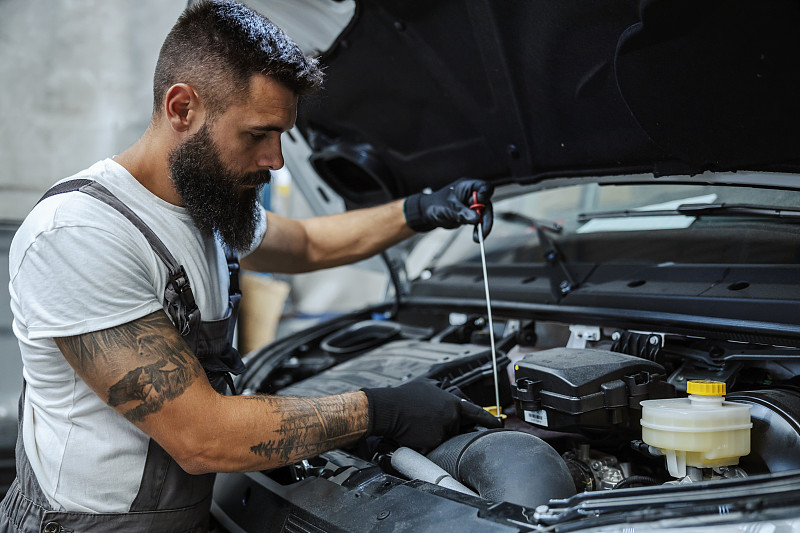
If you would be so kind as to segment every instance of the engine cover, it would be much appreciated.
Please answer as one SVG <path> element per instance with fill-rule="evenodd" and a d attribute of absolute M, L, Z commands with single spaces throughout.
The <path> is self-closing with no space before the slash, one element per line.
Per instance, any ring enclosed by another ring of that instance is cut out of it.
<path fill-rule="evenodd" d="M 415 340 L 398 340 L 390 342 L 312 377 L 282 389 L 277 394 L 310 397 L 316 397 L 347 392 L 364 388 L 396 386 L 417 378 L 429 378 L 442 381 L 444 385 L 457 387 L 474 402 L 480 405 L 494 404 L 491 358 L 491 351 L 488 347 L 474 344 L 456 344 Z M 510 385 L 506 379 L 501 381 L 501 401 L 511 402 Z M 503 372 L 509 361 L 507 356 L 498 353 L 498 372 Z"/>
<path fill-rule="evenodd" d="M 661 365 L 645 359 L 604 350 L 564 348 L 556 348 L 528 354 L 515 365 L 515 386 L 511 388 L 519 416 L 529 423 L 550 429 L 580 428 L 623 428 L 638 429 L 641 410 L 640 400 L 675 397 L 675 391 L 673 386 L 664 381 L 666 371 Z"/>

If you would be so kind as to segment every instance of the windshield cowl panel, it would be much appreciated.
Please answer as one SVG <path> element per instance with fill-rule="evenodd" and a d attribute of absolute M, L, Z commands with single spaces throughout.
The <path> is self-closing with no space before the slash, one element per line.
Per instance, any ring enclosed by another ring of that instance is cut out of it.
<path fill-rule="evenodd" d="M 800 204 L 799 192 L 727 186 L 653 185 L 602 186 L 589 184 L 530 192 L 495 202 L 496 223 L 485 244 L 492 306 L 514 308 L 544 306 L 556 308 L 591 309 L 633 317 L 637 314 L 650 313 L 686 318 L 680 327 L 692 327 L 691 322 L 720 321 L 723 336 L 753 328 L 764 333 L 795 336 L 794 330 L 800 325 L 800 286 L 800 226 L 791 219 L 763 216 L 762 209 Z M 464 228 L 452 234 L 423 271 L 412 274 L 411 298 L 483 301 L 483 283 L 478 246 L 471 241 L 471 228 Z M 746 212 L 731 216 L 693 216 L 663 214 L 665 210 L 687 205 L 708 206 L 724 203 L 758 205 L 760 211 L 752 217 Z M 579 220 L 579 214 L 625 210 L 653 211 L 654 217 L 643 216 Z M 559 293 L 566 269 L 575 282 L 571 290 Z M 550 250 L 558 249 L 559 263 L 554 264 Z M 592 227 L 597 222 L 613 224 Z"/>

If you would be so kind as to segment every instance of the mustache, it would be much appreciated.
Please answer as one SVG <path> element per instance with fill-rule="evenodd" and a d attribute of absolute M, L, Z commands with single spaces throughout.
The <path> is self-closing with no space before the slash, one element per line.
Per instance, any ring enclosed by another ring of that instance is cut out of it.
<path fill-rule="evenodd" d="M 271 180 L 271 172 L 268 170 L 260 170 L 242 175 L 240 180 L 238 180 L 238 185 L 245 187 L 260 187 L 269 184 Z"/>

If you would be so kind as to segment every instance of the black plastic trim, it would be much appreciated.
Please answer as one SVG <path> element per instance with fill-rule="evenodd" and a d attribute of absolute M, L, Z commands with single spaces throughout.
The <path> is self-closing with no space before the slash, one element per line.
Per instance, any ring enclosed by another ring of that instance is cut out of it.
<path fill-rule="evenodd" d="M 759 338 L 765 343 L 774 343 L 778 341 L 786 341 L 794 345 L 800 344 L 800 325 L 741 320 L 727 318 L 645 311 L 634 309 L 583 307 L 516 302 L 492 299 L 492 307 L 495 314 L 560 321 L 572 324 L 580 323 L 625 328 L 657 327 L 660 332 L 680 334 L 692 334 L 707 337 L 730 338 L 737 341 L 742 336 L 755 339 Z M 445 310 L 450 307 L 459 309 L 461 313 L 481 313 L 485 308 L 485 300 L 477 298 L 416 297 L 412 296 L 405 299 L 405 306 Z"/>

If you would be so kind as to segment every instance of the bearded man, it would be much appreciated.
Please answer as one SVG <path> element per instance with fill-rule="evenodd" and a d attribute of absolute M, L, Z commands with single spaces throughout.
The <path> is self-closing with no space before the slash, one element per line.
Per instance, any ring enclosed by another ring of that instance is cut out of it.
<path fill-rule="evenodd" d="M 186 9 L 166 38 L 155 69 L 153 119 L 143 136 L 130 148 L 59 183 L 44 196 L 20 227 L 10 249 L 11 303 L 24 366 L 25 387 L 21 398 L 16 480 L 0 506 L 0 531 L 201 531 L 207 528 L 214 472 L 262 470 L 290 464 L 371 435 L 382 435 L 425 452 L 469 423 L 496 426 L 496 420 L 477 407 L 425 382 L 316 398 L 230 395 L 231 375 L 243 371 L 243 362 L 230 342 L 239 294 L 233 275 L 239 255 L 250 269 L 277 272 L 302 272 L 354 262 L 373 255 L 421 230 L 478 223 L 478 215 L 466 207 L 473 193 L 490 208 L 491 187 L 480 181 L 461 181 L 435 193 L 328 217 L 298 221 L 267 213 L 258 205 L 259 190 L 283 164 L 280 135 L 294 125 L 299 96 L 321 88 L 321 68 L 268 20 L 238 3 L 211 0 Z M 481 231 L 487 234 L 491 224 L 490 210 Z"/>

